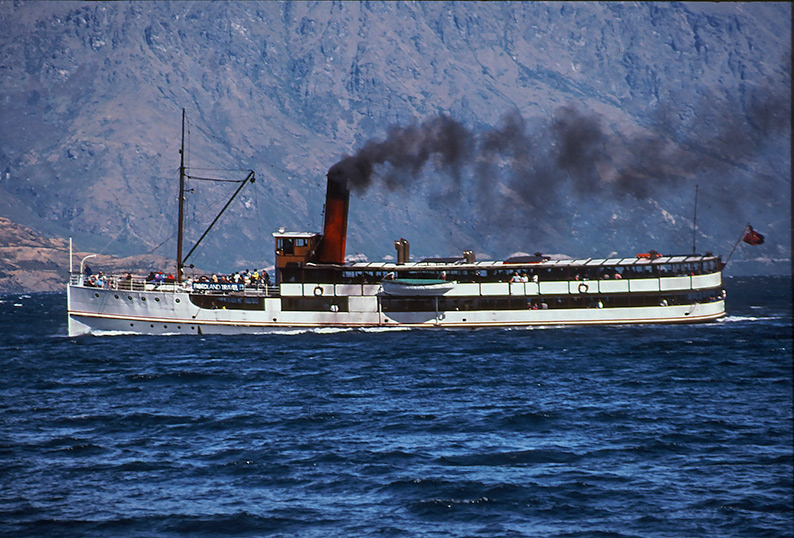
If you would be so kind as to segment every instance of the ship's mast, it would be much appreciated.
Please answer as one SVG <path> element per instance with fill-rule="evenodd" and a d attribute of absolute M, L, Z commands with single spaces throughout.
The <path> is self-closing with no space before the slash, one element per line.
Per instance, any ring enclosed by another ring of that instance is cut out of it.
<path fill-rule="evenodd" d="M 182 270 L 183 262 L 182 258 L 183 236 L 184 203 L 185 181 L 185 133 L 186 115 L 184 107 L 182 113 L 182 133 L 180 155 L 181 159 L 180 164 L 180 179 L 179 188 L 178 211 L 177 255 L 176 260 L 177 265 L 176 282 L 182 283 Z"/>

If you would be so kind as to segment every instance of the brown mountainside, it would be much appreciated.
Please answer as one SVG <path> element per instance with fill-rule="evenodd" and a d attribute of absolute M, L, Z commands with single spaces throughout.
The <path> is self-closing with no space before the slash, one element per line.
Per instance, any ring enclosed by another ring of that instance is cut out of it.
<path fill-rule="evenodd" d="M 65 239 L 53 239 L 45 237 L 24 226 L 15 223 L 6 218 L 0 217 L 0 293 L 65 291 L 65 287 L 69 273 L 69 241 Z M 99 254 L 86 261 L 96 271 L 111 273 L 130 272 L 134 274 L 146 274 L 152 270 L 166 270 L 174 265 L 172 261 L 160 256 L 146 255 L 121 258 L 108 255 Z M 73 267 L 75 271 L 80 271 L 80 262 L 87 253 L 73 250 Z"/>

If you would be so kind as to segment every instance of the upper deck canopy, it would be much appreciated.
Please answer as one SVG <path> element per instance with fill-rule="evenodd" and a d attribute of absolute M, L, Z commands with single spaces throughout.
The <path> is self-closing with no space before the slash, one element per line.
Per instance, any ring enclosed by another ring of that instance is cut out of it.
<path fill-rule="evenodd" d="M 346 270 L 377 271 L 419 271 L 436 270 L 440 271 L 483 270 L 507 270 L 565 268 L 583 268 L 590 269 L 602 267 L 616 268 L 654 266 L 659 265 L 710 262 L 718 261 L 719 257 L 711 255 L 676 255 L 672 256 L 663 256 L 652 259 L 633 257 L 629 258 L 589 259 L 560 259 L 529 263 L 505 263 L 505 261 L 479 261 L 470 263 L 461 258 L 453 262 L 445 261 L 436 261 L 410 262 L 399 265 L 394 262 L 358 262 L 347 264 L 342 268 Z"/>

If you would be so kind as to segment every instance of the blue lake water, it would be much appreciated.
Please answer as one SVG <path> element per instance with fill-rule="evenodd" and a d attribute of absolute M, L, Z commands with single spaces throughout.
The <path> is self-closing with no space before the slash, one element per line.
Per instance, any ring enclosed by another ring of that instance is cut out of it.
<path fill-rule="evenodd" d="M 0 534 L 18 536 L 165 536 L 170 535 L 385 536 L 789 536 L 793 528 L 792 323 L 790 278 L 727 279 L 729 316 L 721 321 L 702 325 L 586 327 L 509 330 L 299 332 L 295 334 L 233 337 L 66 337 L 65 294 L 0 295 Z"/>

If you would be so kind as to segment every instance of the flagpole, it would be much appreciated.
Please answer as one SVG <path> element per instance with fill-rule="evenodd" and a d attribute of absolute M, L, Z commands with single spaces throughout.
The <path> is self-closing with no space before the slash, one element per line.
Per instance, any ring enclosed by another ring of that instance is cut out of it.
<path fill-rule="evenodd" d="M 748 222 L 743 230 L 725 262 L 724 265 L 727 265 L 728 262 L 744 236 L 748 230 L 748 229 L 750 225 Z"/>

